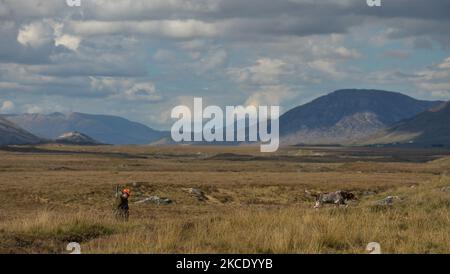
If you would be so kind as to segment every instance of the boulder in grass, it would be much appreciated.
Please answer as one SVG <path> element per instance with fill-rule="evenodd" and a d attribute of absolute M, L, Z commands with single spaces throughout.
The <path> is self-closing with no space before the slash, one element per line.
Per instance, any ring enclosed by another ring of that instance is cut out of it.
<path fill-rule="evenodd" d="M 160 205 L 167 205 L 172 203 L 172 200 L 171 200 L 167 198 L 161 198 L 157 196 L 151 196 L 146 198 L 145 198 L 142 200 L 136 202 L 136 204 L 142 203 L 146 203 L 148 204 L 150 203 Z"/>
<path fill-rule="evenodd" d="M 387 196 L 387 197 L 381 200 L 378 200 L 376 203 L 376 205 L 383 206 L 392 206 L 395 202 L 396 201 L 401 199 L 397 196 Z"/>
<path fill-rule="evenodd" d="M 443 192 L 450 192 L 450 186 L 444 186 L 446 187 L 442 187 L 441 190 Z"/>
<path fill-rule="evenodd" d="M 185 188 L 187 189 L 183 189 L 198 200 L 201 201 L 205 201 L 209 200 L 208 198 L 202 190 L 195 188 Z"/>

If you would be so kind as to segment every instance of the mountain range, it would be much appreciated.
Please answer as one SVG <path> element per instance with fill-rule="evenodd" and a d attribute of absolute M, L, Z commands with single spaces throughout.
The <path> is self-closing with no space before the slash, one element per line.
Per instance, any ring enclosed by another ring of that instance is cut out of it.
<path fill-rule="evenodd" d="M 370 90 L 346 89 L 336 91 L 318 98 L 308 103 L 289 110 L 280 117 L 280 137 L 282 145 L 364 145 L 383 144 L 450 145 L 450 102 L 418 100 L 400 93 L 378 90 Z M 28 114 L 4 115 L 0 119 L 0 145 L 17 144 L 33 144 L 50 140 L 57 142 L 82 143 L 94 144 L 98 143 L 118 145 L 129 144 L 143 145 L 148 144 L 173 144 L 169 132 L 157 131 L 146 126 L 117 116 L 84 114 L 76 113 Z"/>
<path fill-rule="evenodd" d="M 164 137 L 167 133 L 152 129 L 140 123 L 130 121 L 121 117 L 108 115 L 98 115 L 79 113 L 75 112 L 66 114 L 56 112 L 51 114 L 30 114 L 8 115 L 5 118 L 26 130 L 41 138 L 50 139 L 56 139 L 61 135 L 70 132 L 79 132 L 85 134 L 101 143 L 118 145 L 129 144 L 135 144 L 139 145 L 148 144 Z"/>

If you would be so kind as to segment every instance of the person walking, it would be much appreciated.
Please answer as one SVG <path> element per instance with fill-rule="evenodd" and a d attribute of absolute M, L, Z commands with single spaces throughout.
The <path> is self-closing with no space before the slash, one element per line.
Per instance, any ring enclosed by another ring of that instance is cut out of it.
<path fill-rule="evenodd" d="M 118 191 L 118 186 L 116 189 L 116 219 L 124 221 L 128 221 L 129 217 L 129 208 L 128 201 L 131 196 L 131 192 L 130 189 L 126 188 L 120 191 Z"/>

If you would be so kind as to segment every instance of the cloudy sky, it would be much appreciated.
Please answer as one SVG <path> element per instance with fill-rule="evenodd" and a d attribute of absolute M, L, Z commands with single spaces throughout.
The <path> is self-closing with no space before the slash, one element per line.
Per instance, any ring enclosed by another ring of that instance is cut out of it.
<path fill-rule="evenodd" d="M 450 0 L 384 0 L 381 7 L 369 7 L 364 0 L 81 0 L 81 7 L 68 7 L 65 0 L 0 0 L 0 113 L 77 112 L 119 115 L 161 129 L 170 128 L 170 111 L 174 106 L 182 104 L 192 105 L 193 96 L 203 96 L 205 104 L 228 105 L 251 104 L 280 105 L 283 111 L 340 88 L 373 88 L 397 91 L 420 98 L 450 100 Z"/>

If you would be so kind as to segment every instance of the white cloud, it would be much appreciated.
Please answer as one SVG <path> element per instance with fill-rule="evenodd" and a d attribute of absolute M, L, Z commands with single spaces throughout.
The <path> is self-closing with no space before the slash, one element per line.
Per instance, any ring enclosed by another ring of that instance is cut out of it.
<path fill-rule="evenodd" d="M 438 68 L 443 69 L 450 69 L 450 57 L 447 58 L 441 62 L 438 66 Z"/>
<path fill-rule="evenodd" d="M 108 35 L 112 35 L 116 34 L 125 35 L 137 34 L 150 36 L 155 35 L 161 37 L 180 39 L 189 39 L 197 37 L 213 37 L 217 35 L 218 31 L 214 25 L 214 24 L 192 19 L 186 20 L 158 20 L 136 21 L 71 21 L 68 28 L 76 34 L 83 36 Z"/>
<path fill-rule="evenodd" d="M 55 38 L 55 46 L 59 46 L 60 45 L 65 46 L 65 47 L 74 51 L 76 51 L 78 48 L 80 44 L 81 40 L 81 38 L 71 35 L 65 34 Z"/>
<path fill-rule="evenodd" d="M 342 78 L 344 75 L 344 73 L 336 68 L 336 62 L 332 60 L 322 59 L 318 59 L 307 63 L 309 67 L 334 78 Z"/>
<path fill-rule="evenodd" d="M 107 92 L 110 93 L 117 92 L 127 86 L 131 85 L 131 81 L 126 79 L 119 79 L 112 77 L 89 77 L 92 90 L 97 91 Z"/>
<path fill-rule="evenodd" d="M 288 86 L 278 85 L 271 85 L 262 87 L 262 89 L 255 92 L 248 97 L 244 105 L 251 105 L 255 106 L 266 105 L 270 105 L 274 106 L 279 105 L 293 98 L 295 94 Z"/>
<path fill-rule="evenodd" d="M 77 36 L 63 33 L 64 24 L 53 20 L 49 20 L 45 19 L 46 20 L 32 22 L 32 23 L 24 25 L 20 28 L 17 37 L 17 41 L 23 45 L 30 46 L 34 48 L 38 48 L 48 44 L 53 44 L 56 46 L 62 45 L 71 50 L 76 51 L 78 48 L 81 41 L 81 38 Z"/>
<path fill-rule="evenodd" d="M 353 49 L 348 49 L 342 46 L 341 46 L 337 48 L 336 48 L 334 52 L 336 53 L 337 57 L 345 59 L 356 59 L 361 57 L 361 55 L 357 50 Z"/>
<path fill-rule="evenodd" d="M 143 100 L 146 101 L 160 101 L 163 97 L 157 93 L 155 85 L 151 82 L 144 82 L 142 83 L 138 83 L 134 84 L 131 88 L 127 89 L 123 94 L 125 99 L 133 101 Z"/>
<path fill-rule="evenodd" d="M 378 85 L 401 83 L 407 83 L 412 85 L 417 89 L 417 93 L 424 97 L 443 100 L 450 100 L 450 58 L 446 58 L 437 64 L 427 65 L 425 69 L 406 72 L 396 70 L 376 71 L 369 73 L 365 76 L 361 76 L 367 81 L 370 81 Z"/>
<path fill-rule="evenodd" d="M 450 95 L 450 82 L 442 83 L 429 83 L 426 82 L 422 83 L 420 82 L 416 84 L 421 88 L 429 91 L 433 93 L 433 92 L 437 94 L 442 94 L 442 92 L 444 92 L 448 95 L 446 96 Z"/>
<path fill-rule="evenodd" d="M 35 22 L 22 26 L 20 29 L 17 37 L 17 41 L 23 45 L 27 46 L 36 47 L 40 47 L 48 43 L 53 39 L 53 35 L 54 31 L 49 25 L 42 22 Z"/>
<path fill-rule="evenodd" d="M 429 92 L 433 97 L 445 99 L 450 99 L 450 57 L 445 59 L 436 65 L 430 66 L 426 69 L 418 72 L 417 76 L 414 80 L 416 86 Z"/>
<path fill-rule="evenodd" d="M 5 101 L 4 100 L 0 106 L 0 113 L 10 113 L 14 111 L 15 107 L 14 103 L 12 101 L 8 100 Z"/>
<path fill-rule="evenodd" d="M 93 91 L 98 91 L 103 92 L 111 98 L 116 99 L 123 99 L 129 101 L 144 101 L 153 102 L 162 100 L 162 97 L 157 91 L 154 83 L 149 81 L 138 81 L 134 79 L 130 78 L 99 77 L 90 77 L 90 85 Z"/>
<path fill-rule="evenodd" d="M 412 79 L 413 83 L 420 89 L 428 92 L 432 97 L 440 99 L 449 100 L 450 98 L 450 67 L 447 68 L 445 61 L 444 62 L 436 66 L 420 72 L 417 75 L 417 77 Z"/>
<path fill-rule="evenodd" d="M 248 67 L 238 68 L 232 68 L 228 70 L 228 74 L 233 81 L 238 82 L 250 82 L 258 84 L 270 84 L 277 83 L 280 77 L 285 71 L 286 67 L 286 63 L 280 59 L 266 58 L 259 58 L 254 65 Z"/>
<path fill-rule="evenodd" d="M 202 74 L 217 68 L 225 64 L 226 61 L 228 56 L 227 52 L 223 49 L 214 49 L 212 50 L 211 50 L 202 58 L 196 63 L 195 62 L 195 66 L 198 72 L 202 73 Z"/>

